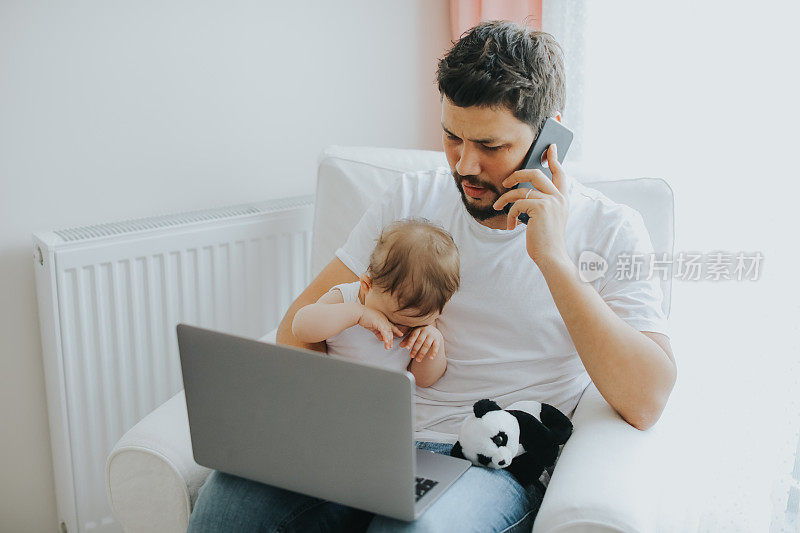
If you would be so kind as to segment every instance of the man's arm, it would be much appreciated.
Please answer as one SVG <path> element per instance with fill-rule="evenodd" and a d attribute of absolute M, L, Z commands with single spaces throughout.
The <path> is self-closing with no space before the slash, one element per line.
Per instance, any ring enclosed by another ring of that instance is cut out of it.
<path fill-rule="evenodd" d="M 292 322 L 297 311 L 306 305 L 314 303 L 333 286 L 344 283 L 351 283 L 359 279 L 339 258 L 334 258 L 320 273 L 291 305 L 282 320 L 278 328 L 276 340 L 278 344 L 291 345 L 322 352 L 327 352 L 325 341 L 314 343 L 305 343 L 296 338 L 292 331 Z"/>
<path fill-rule="evenodd" d="M 523 169 L 512 173 L 502 184 L 508 188 L 525 181 L 533 182 L 536 192 L 528 199 L 531 190 L 513 189 L 503 194 L 493 205 L 497 211 L 510 202 L 514 202 L 508 214 L 507 229 L 513 229 L 517 224 L 517 216 L 524 211 L 536 223 L 526 226 L 526 249 L 544 276 L 552 296 L 587 372 L 603 397 L 629 423 L 642 431 L 652 426 L 660 417 L 676 379 L 676 368 L 668 338 L 657 333 L 637 331 L 617 316 L 593 287 L 582 281 L 567 252 L 564 236 L 569 209 L 569 179 L 557 159 L 557 147 L 553 143 L 547 151 L 548 165 L 553 177 L 552 181 L 540 170 Z"/>
<path fill-rule="evenodd" d="M 568 257 L 555 257 L 538 263 L 575 346 L 587 372 L 603 397 L 628 423 L 641 430 L 649 429 L 659 419 L 674 385 L 677 371 L 668 336 L 659 333 L 638 331 L 616 315 L 592 286 L 582 281 L 576 267 Z"/>

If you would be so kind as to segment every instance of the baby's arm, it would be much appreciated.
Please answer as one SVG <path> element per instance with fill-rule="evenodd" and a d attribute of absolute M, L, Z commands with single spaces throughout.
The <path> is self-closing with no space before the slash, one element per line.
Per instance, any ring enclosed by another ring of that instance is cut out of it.
<path fill-rule="evenodd" d="M 344 303 L 341 291 L 337 289 L 324 294 L 316 303 L 302 307 L 295 315 L 292 324 L 292 332 L 301 342 L 312 343 L 323 341 L 354 325 L 358 324 L 363 312 L 363 306 L 358 302 L 350 302 Z"/>
<path fill-rule="evenodd" d="M 352 326 L 359 325 L 372 332 L 378 340 L 384 343 L 386 350 L 391 349 L 393 341 L 393 335 L 402 336 L 402 331 L 390 322 L 382 312 L 367 307 L 358 302 L 343 302 L 341 291 L 337 289 L 324 294 L 316 303 L 305 306 L 296 312 L 292 324 L 292 332 L 301 342 L 312 343 L 325 340 Z"/>
<path fill-rule="evenodd" d="M 433 326 L 425 326 L 409 333 L 406 339 L 401 342 L 401 346 L 410 346 L 412 359 L 407 368 L 415 377 L 416 385 L 420 387 L 429 387 L 441 378 L 446 369 L 446 357 L 442 333 Z M 425 346 L 429 339 L 431 344 Z"/>

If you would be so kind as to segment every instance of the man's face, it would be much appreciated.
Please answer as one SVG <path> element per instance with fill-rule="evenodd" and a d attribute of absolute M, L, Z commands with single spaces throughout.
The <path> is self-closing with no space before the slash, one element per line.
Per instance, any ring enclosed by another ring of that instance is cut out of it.
<path fill-rule="evenodd" d="M 482 221 L 502 216 L 503 223 L 512 204 L 507 205 L 502 212 L 492 209 L 493 203 L 503 194 L 510 190 L 500 185 L 508 176 L 520 168 L 534 138 L 532 127 L 519 120 L 505 107 L 457 107 L 443 96 L 442 108 L 443 146 L 450 168 L 467 210 L 475 219 Z"/>

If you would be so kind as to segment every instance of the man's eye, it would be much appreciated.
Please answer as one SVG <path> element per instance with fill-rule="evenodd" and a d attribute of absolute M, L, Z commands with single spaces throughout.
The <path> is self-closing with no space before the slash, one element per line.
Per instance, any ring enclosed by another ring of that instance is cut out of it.
<path fill-rule="evenodd" d="M 483 148 L 489 151 L 496 151 L 503 147 L 500 145 L 498 146 L 491 147 L 487 146 L 483 146 Z"/>
<path fill-rule="evenodd" d="M 461 139 L 456 136 L 450 134 L 446 134 L 447 139 L 454 142 L 459 141 Z"/>

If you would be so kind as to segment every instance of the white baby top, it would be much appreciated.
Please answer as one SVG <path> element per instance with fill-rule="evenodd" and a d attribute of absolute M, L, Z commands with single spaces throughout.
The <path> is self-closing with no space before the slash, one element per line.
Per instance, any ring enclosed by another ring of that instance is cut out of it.
<path fill-rule="evenodd" d="M 328 353 L 347 358 L 364 361 L 394 370 L 405 370 L 410 362 L 410 352 L 404 348 L 400 348 L 399 344 L 402 338 L 394 336 L 392 348 L 388 351 L 383 344 L 372 332 L 361 326 L 355 325 L 326 340 Z M 331 291 L 338 289 L 342 294 L 344 302 L 361 302 L 358 297 L 360 281 L 334 286 Z"/>
<path fill-rule="evenodd" d="M 534 400 L 551 404 L 570 416 L 590 381 L 539 268 L 526 252 L 525 225 L 521 224 L 511 231 L 486 228 L 466 212 L 449 169 L 404 174 L 395 190 L 367 210 L 336 255 L 356 276 L 364 273 L 380 230 L 388 223 L 411 216 L 427 218 L 451 233 L 460 251 L 460 288 L 447 304 L 436 324 L 443 334 L 448 361 L 446 372 L 431 388 L 416 388 L 415 439 L 455 443 L 461 423 L 478 399 L 491 398 L 504 408 L 517 401 Z M 588 249 L 608 259 L 610 266 L 619 252 L 653 252 L 651 241 L 639 212 L 613 201 L 569 177 L 570 210 L 564 234 L 568 252 L 576 265 L 581 252 Z M 659 278 L 618 279 L 612 266 L 604 275 L 591 283 L 612 310 L 635 329 L 669 334 L 662 310 L 662 294 Z"/>

